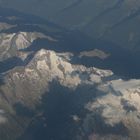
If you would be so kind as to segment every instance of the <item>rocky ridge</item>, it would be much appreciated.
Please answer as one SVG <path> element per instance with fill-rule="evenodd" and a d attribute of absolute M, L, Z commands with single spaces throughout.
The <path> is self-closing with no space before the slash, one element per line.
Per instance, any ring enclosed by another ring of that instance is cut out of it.
<path fill-rule="evenodd" d="M 56 41 L 52 39 L 54 38 L 48 37 L 50 36 L 46 36 L 42 33 L 34 32 L 18 32 L 16 33 L 1 33 L 0 36 L 0 50 L 1 54 L 0 59 L 2 61 L 12 57 L 16 57 L 15 56 L 19 57 L 24 60 L 26 58 L 26 54 L 28 54 L 20 51 L 21 50 L 23 50 L 29 47 L 35 40 L 43 38 L 46 39 L 53 41 Z"/>
<path fill-rule="evenodd" d="M 86 107 L 82 109 L 89 110 L 86 116 L 83 120 L 83 126 L 86 131 L 91 131 L 91 129 L 88 125 L 89 121 L 94 121 L 94 117 L 91 116 L 97 113 L 104 119 L 104 123 L 108 125 L 113 127 L 117 124 L 122 123 L 126 128 L 130 130 L 130 137 L 132 140 L 135 135 L 134 131 L 139 132 L 139 126 L 140 106 L 139 102 L 140 94 L 140 80 L 129 80 L 131 81 L 118 80 L 110 70 L 102 70 L 94 67 L 88 68 L 84 66 L 80 65 L 72 65 L 69 61 L 73 56 L 67 54 L 69 53 L 57 53 L 53 51 L 47 50 L 41 49 L 43 50 L 38 51 L 30 62 L 30 63 L 25 66 L 16 67 L 12 70 L 5 74 L 4 82 L 5 84 L 0 86 L 1 104 L 1 108 L 2 112 L 8 113 L 9 109 L 14 115 L 15 109 L 10 107 L 18 103 L 19 103 L 33 110 L 36 108 L 36 105 L 41 103 L 42 97 L 44 92 L 48 91 L 52 81 L 57 81 L 61 86 L 66 87 L 74 92 L 77 88 L 80 89 L 78 94 L 81 94 L 81 91 L 85 91 L 87 95 L 93 94 L 91 100 L 85 104 L 82 104 Z M 95 89 L 91 89 L 91 87 L 95 87 L 98 92 L 95 97 Z M 87 86 L 86 91 L 83 89 L 85 85 Z M 9 123 L 8 119 L 3 123 Z M 102 96 L 100 95 L 105 94 Z"/>
<path fill-rule="evenodd" d="M 140 123 L 140 106 L 139 102 L 140 96 L 140 79 L 134 79 L 124 80 L 117 76 L 110 70 L 105 70 L 94 67 L 89 67 L 79 64 L 73 63 L 73 59 L 78 56 L 71 52 L 59 52 L 47 49 L 40 49 L 43 47 L 38 45 L 38 49 L 34 52 L 34 41 L 41 39 L 45 39 L 49 42 L 57 42 L 58 40 L 51 36 L 37 31 L 19 31 L 14 33 L 1 31 L 0 36 L 0 61 L 2 62 L 2 66 L 7 66 L 12 63 L 13 67 L 8 68 L 10 69 L 0 71 L 0 136 L 1 140 L 26 140 L 31 139 L 36 140 L 40 140 L 41 135 L 47 139 L 76 140 L 103 140 L 101 139 L 108 140 L 109 139 L 114 140 L 118 139 L 123 140 L 134 140 L 139 138 Z M 86 56 L 89 57 L 100 57 L 103 59 L 109 55 L 97 50 L 85 51 L 81 52 L 82 57 Z M 37 137 L 36 128 L 46 132 Z M 5 31 L 13 27 L 8 26 L 11 24 L 4 24 Z M 8 63 L 6 59 L 10 60 L 14 57 L 16 58 Z M 48 134 L 53 132 L 52 137 Z M 20 60 L 17 64 L 17 58 Z"/>

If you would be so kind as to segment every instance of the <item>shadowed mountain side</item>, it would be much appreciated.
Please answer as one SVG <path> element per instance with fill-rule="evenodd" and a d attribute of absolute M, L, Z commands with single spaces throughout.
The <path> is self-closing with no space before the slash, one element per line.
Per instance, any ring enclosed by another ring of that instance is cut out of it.
<path fill-rule="evenodd" d="M 80 59 L 75 57 L 72 61 L 72 63 L 79 64 L 83 64 L 89 67 L 92 66 L 96 66 L 105 69 L 110 69 L 116 74 L 122 77 L 133 78 L 139 78 L 140 76 L 139 72 L 140 68 L 140 65 L 138 64 L 139 56 L 139 52 L 132 53 L 111 42 L 102 40 L 93 40 L 92 38 L 77 30 L 73 31 L 60 30 L 62 29 L 60 27 L 58 32 L 57 28 L 58 29 L 53 23 L 51 24 L 35 16 L 24 14 L 21 13 L 14 10 L 8 9 L 0 8 L 2 17 L 5 21 L 7 20 L 9 21 L 17 24 L 16 26 L 6 30 L 1 31 L 1 33 L 17 33 L 22 31 L 23 32 L 40 32 L 48 36 L 54 37 L 57 41 L 50 41 L 47 39 L 38 39 L 33 42 L 30 47 L 21 51 L 34 51 L 34 53 L 29 56 L 26 62 L 28 63 L 29 60 L 31 60 L 33 54 L 34 54 L 39 50 L 43 48 L 46 49 L 53 50 L 59 52 L 71 52 L 77 56 L 78 56 L 80 52 L 85 51 L 89 51 L 94 49 L 98 49 L 108 53 L 111 56 L 104 60 L 101 60 L 97 58 L 93 58 L 83 57 Z M 0 62 L 1 67 L 2 66 L 0 71 L 3 72 L 8 70 L 12 68 L 18 64 L 18 65 L 22 65 L 20 61 L 14 58 L 10 59 L 12 60 L 9 59 L 4 62 Z M 40 21 L 42 25 L 43 24 L 48 28 L 40 26 Z M 15 15 L 16 16 L 11 18 L 13 19 L 9 19 L 10 17 Z M 6 69 L 7 62 L 12 64 L 8 64 L 8 66 Z M 50 30 L 48 29 L 53 28 Z M 15 60 L 15 62 L 12 61 Z"/>
<path fill-rule="evenodd" d="M 103 16 L 110 13 L 111 12 L 113 12 L 111 11 L 118 8 L 122 5 L 120 4 L 123 4 L 124 0 L 118 0 L 113 6 L 108 8 L 104 10 L 92 19 L 85 25 L 85 28 L 89 28 L 87 27 L 89 26 L 95 22 L 96 22 L 96 20 L 100 19 L 98 18 L 102 18 L 102 16 Z M 83 28 L 84 30 L 84 27 Z"/>
<path fill-rule="evenodd" d="M 0 74 L 0 85 L 4 84 L 3 77 L 4 76 Z"/>
<path fill-rule="evenodd" d="M 14 58 L 10 58 L 4 61 L 0 62 L 0 73 L 2 73 L 12 69 L 13 68 L 17 66 L 20 66 L 24 64 L 22 60 L 21 59 L 17 57 L 12 57 Z"/>
<path fill-rule="evenodd" d="M 71 4 L 68 6 L 67 6 L 60 11 L 59 12 L 59 13 L 64 12 L 70 9 L 79 5 L 83 0 L 77 0 Z"/>
<path fill-rule="evenodd" d="M 0 6 L 0 21 L 2 21 L 6 22 L 10 24 L 16 24 L 14 23 L 19 24 L 39 24 L 46 25 L 46 24 L 51 27 L 55 28 L 59 28 L 61 27 L 51 22 L 46 19 L 44 19 L 40 17 L 30 14 L 25 14 L 24 12 L 20 12 L 16 10 L 9 8 L 4 8 Z"/>
<path fill-rule="evenodd" d="M 139 44 L 140 38 L 139 39 L 140 33 L 139 29 L 140 9 L 140 1 L 138 0 L 134 0 L 134 2 L 130 0 L 110 0 L 106 1 L 102 0 L 60 0 L 45 0 L 41 1 L 35 0 L 27 0 L 21 1 L 13 0 L 11 3 L 11 0 L 1 0 L 1 7 L 7 7 L 11 8 L 16 9 L 23 12 L 32 14 L 44 18 L 46 22 L 49 19 L 59 25 L 73 30 L 78 29 L 83 32 L 89 35 L 94 39 L 100 39 L 98 38 L 108 41 L 113 42 L 126 49 L 127 50 L 131 49 L 132 52 L 137 50 L 140 51 L 139 46 L 136 45 Z M 40 21 L 36 20 L 36 19 L 32 21 L 43 22 L 44 20 L 40 18 Z M 5 10 L 2 8 L 1 13 Z M 8 12 L 9 15 L 12 14 Z M 9 11 L 11 10 L 10 8 Z"/>
<path fill-rule="evenodd" d="M 50 82 L 50 88 L 49 92 L 44 94 L 42 98 L 42 104 L 38 109 L 42 110 L 40 115 L 36 116 L 31 123 L 22 138 L 18 139 L 21 140 L 28 140 L 32 139 L 37 140 L 43 139 L 64 140 L 80 140 L 78 139 L 84 140 L 88 140 L 88 136 L 93 133 L 103 135 L 116 134 L 124 136 L 128 136 L 128 131 L 123 124 L 124 123 L 117 124 L 114 126 L 110 126 L 106 124 L 105 125 L 104 119 L 100 115 L 95 113 L 92 120 L 89 120 L 90 125 L 91 124 L 87 130 L 83 127 L 84 120 L 86 116 L 89 112 L 83 108 L 91 100 L 96 98 L 96 96 L 103 96 L 103 94 L 101 93 L 97 93 L 99 92 L 95 89 L 94 93 L 90 92 L 86 93 L 87 89 L 91 88 L 93 91 L 94 87 L 92 86 L 86 85 L 80 86 L 75 90 L 70 89 L 66 87 L 61 86 L 60 84 L 55 81 L 54 80 L 51 84 Z"/>
<path fill-rule="evenodd" d="M 110 69 L 117 75 L 122 77 L 123 78 L 129 79 L 134 78 L 139 79 L 140 77 L 140 72 L 139 74 L 140 68 L 140 64 L 138 63 L 140 58 L 139 53 L 135 54 L 134 54 L 128 51 L 121 49 L 113 47 L 111 48 L 110 46 L 110 50 L 106 49 L 107 48 L 99 49 L 110 54 L 107 58 L 102 60 L 102 59 L 95 57 L 87 57 L 85 56 L 79 59 L 80 58 L 74 58 L 73 62 L 76 63 L 82 64 L 88 67 L 93 66 L 104 69 Z"/>
<path fill-rule="evenodd" d="M 104 41 L 95 41 L 91 39 L 87 36 L 77 31 L 78 32 L 74 32 L 60 33 L 60 36 L 56 38 L 58 40 L 56 41 L 50 41 L 47 39 L 37 39 L 27 48 L 20 51 L 27 52 L 34 52 L 26 58 L 24 65 L 25 64 L 27 64 L 32 58 L 37 51 L 43 48 L 44 49 L 49 50 L 53 50 L 57 52 L 70 52 L 72 53 L 76 56 L 72 58 L 71 62 L 75 64 L 82 64 L 89 67 L 94 66 L 105 69 L 110 69 L 117 75 L 127 79 L 132 78 L 137 78 L 137 80 L 140 76 L 140 72 L 139 74 L 140 69 L 140 65 L 138 63 L 139 57 L 140 59 L 139 54 L 134 54 L 119 47 L 112 43 Z M 94 49 L 98 49 L 109 54 L 110 54 L 110 56 L 103 60 L 100 59 L 95 57 L 92 58 L 86 57 L 79 58 L 79 53 L 83 51 L 89 51 Z M 3 66 L 7 63 L 2 62 L 0 66 L 4 65 Z"/>
<path fill-rule="evenodd" d="M 140 78 L 139 52 L 133 52 L 128 49 L 124 49 L 118 45 L 109 41 L 103 40 L 95 40 L 83 33 L 77 30 L 66 30 L 52 23 L 32 15 L 28 15 L 8 9 L 1 9 L 0 26 L 0 91 L 0 140 L 96 140 L 94 137 L 99 136 L 97 140 L 119 140 L 134 140 L 139 138 L 140 122 L 140 80 L 136 80 L 136 78 Z M 87 1 L 83 0 L 68 1 L 71 2 L 65 7 L 71 8 L 76 7 Z M 110 2 L 98 1 L 95 0 L 87 2 L 96 2 L 101 4 L 106 3 L 108 8 Z M 120 6 L 126 0 L 113 0 L 118 1 L 116 7 Z M 46 0 L 41 1 L 36 0 L 37 3 L 45 2 Z M 90 54 L 85 55 L 85 52 L 90 52 Z M 110 136 L 115 137 L 111 139 Z"/>
<path fill-rule="evenodd" d="M 110 69 L 117 75 L 127 79 L 134 78 L 140 78 L 140 72 L 139 74 L 140 68 L 139 61 L 138 61 L 140 58 L 139 53 L 135 53 L 135 54 L 122 48 L 112 43 L 104 41 L 95 41 L 89 38 L 85 35 L 84 34 L 80 34 L 80 32 L 79 32 L 72 34 L 74 33 L 65 34 L 63 40 L 61 38 L 56 42 L 48 42 L 47 40 L 43 39 L 39 39 L 34 42 L 30 47 L 25 50 L 28 51 L 34 50 L 35 52 L 41 49 L 42 48 L 52 50 L 59 52 L 72 52 L 76 56 L 72 58 L 71 62 L 75 64 L 82 64 L 88 67 L 94 66 L 97 67 L 105 69 Z M 86 50 L 87 51 L 93 50 L 94 49 L 98 49 L 109 54 L 110 54 L 110 56 L 103 60 L 95 57 L 85 57 L 79 58 L 79 53 Z"/>

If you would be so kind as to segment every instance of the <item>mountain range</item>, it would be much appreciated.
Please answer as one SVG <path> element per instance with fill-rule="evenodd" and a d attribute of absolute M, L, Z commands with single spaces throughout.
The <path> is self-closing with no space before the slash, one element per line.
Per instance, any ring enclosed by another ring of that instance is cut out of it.
<path fill-rule="evenodd" d="M 73 11 L 84 6 L 89 7 L 89 11 L 92 10 L 94 5 L 99 6 L 100 11 L 96 12 L 96 21 L 100 21 L 101 24 L 94 22 L 98 27 L 106 23 L 99 20 L 111 13 L 115 15 L 114 10 L 120 8 L 125 4 L 132 7 L 138 6 L 138 0 L 134 2 L 122 0 L 110 1 L 106 2 L 102 1 L 78 0 L 68 1 L 57 1 L 53 2 L 48 0 L 48 3 L 45 0 L 29 2 L 28 6 L 15 0 L 11 1 L 5 0 L 1 0 L 0 17 L 0 140 L 88 140 L 138 140 L 140 128 L 140 72 L 139 74 L 140 67 L 138 63 L 139 57 L 138 51 L 129 47 L 125 47 L 112 42 L 112 37 L 105 35 L 109 40 L 102 38 L 98 39 L 93 38 L 93 34 L 90 36 L 87 28 L 85 28 L 85 24 L 90 28 L 91 23 L 82 23 L 78 18 L 78 30 L 74 30 L 77 23 L 69 23 L 70 27 L 65 20 L 65 28 L 59 21 L 61 17 L 70 18 L 67 11 Z M 35 9 L 37 5 L 42 8 L 32 15 L 26 12 L 35 12 L 29 6 L 34 3 Z M 111 16 L 113 25 L 122 27 L 121 23 L 114 23 L 116 16 Z M 51 12 L 51 6 L 58 6 L 52 14 Z M 19 8 L 22 12 L 11 9 L 11 5 L 14 7 Z M 118 31 L 122 31 L 122 29 L 116 31 L 112 28 L 113 35 Z M 96 37 L 98 38 L 98 29 L 96 26 Z M 51 22 L 47 20 L 47 13 L 49 18 L 52 18 Z M 49 3 L 50 12 L 46 7 Z M 70 13 L 76 17 L 79 13 L 74 14 Z M 90 15 L 94 16 L 93 10 Z M 41 11 L 46 10 L 43 15 Z M 57 13 L 59 19 L 55 18 Z M 83 14 L 83 18 L 88 16 Z M 39 13 L 43 16 L 38 17 Z M 127 17 L 130 16 L 127 11 Z M 9 9 L 2 6 L 10 7 Z M 68 26 L 72 29 L 67 29 Z M 120 39 L 122 34 L 120 32 Z M 123 26 L 127 28 L 124 24 Z"/>
<path fill-rule="evenodd" d="M 138 0 L 110 0 L 106 1 L 102 0 L 60 0 L 59 1 L 55 0 L 40 0 L 42 1 L 36 0 L 24 1 L 12 0 L 14 1 L 6 0 L 1 0 L 0 3 L 2 7 L 4 7 L 13 8 L 23 12 L 28 13 L 39 16 L 45 19 L 48 19 L 63 27 L 70 28 L 68 29 L 75 30 L 79 30 L 84 33 L 85 33 L 91 37 L 92 39 L 104 41 L 111 43 L 112 43 L 116 46 L 122 47 L 135 53 L 139 52 L 139 43 L 140 41 L 139 36 L 139 32 L 140 32 L 138 27 L 139 25 L 140 1 Z M 108 47 L 108 44 L 106 44 L 106 47 Z"/>

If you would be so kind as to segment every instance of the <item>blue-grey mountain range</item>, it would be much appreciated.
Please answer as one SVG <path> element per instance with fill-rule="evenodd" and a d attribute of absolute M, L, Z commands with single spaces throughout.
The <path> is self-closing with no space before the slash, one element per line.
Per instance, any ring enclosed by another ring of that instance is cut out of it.
<path fill-rule="evenodd" d="M 139 140 L 140 134 L 140 66 L 139 28 L 140 0 L 58 0 L 30 0 L 26 1 L 12 0 L 0 0 L 0 140 Z"/>

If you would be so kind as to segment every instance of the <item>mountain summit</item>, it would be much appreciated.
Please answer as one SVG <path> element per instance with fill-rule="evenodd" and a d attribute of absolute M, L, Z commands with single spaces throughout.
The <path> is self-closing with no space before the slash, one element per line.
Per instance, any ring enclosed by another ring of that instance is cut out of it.
<path fill-rule="evenodd" d="M 134 54 L 119 47 L 114 46 L 110 47 L 100 47 L 104 44 L 92 40 L 92 39 L 78 31 L 70 31 L 38 17 L 21 13 L 10 9 L 6 9 L 7 12 L 1 12 L 0 21 L 0 140 L 117 140 L 138 140 L 140 136 L 139 132 L 140 130 L 140 87 L 139 70 L 135 61 L 138 57 L 137 56 L 133 59 Z M 85 1 L 80 1 L 73 1 L 67 5 L 61 12 L 79 6 Z M 114 7 L 119 7 L 126 1 L 117 1 L 117 5 Z M 45 1 L 41 1 L 43 4 Z M 0 10 L 5 11 L 5 9 Z"/>
<path fill-rule="evenodd" d="M 94 67 L 88 68 L 81 65 L 74 65 L 69 62 L 70 57 L 75 57 L 65 53 L 57 53 L 53 51 L 42 49 L 36 53 L 30 62 L 25 66 L 19 66 L 5 73 L 4 83 L 0 88 L 1 98 L 0 102 L 1 106 L 1 125 L 6 127 L 1 127 L 3 140 L 10 140 L 23 134 L 23 139 L 37 139 L 45 137 L 50 138 L 49 134 L 52 129 L 54 134 L 61 138 L 58 134 L 58 132 L 63 133 L 64 129 L 65 129 L 63 125 L 58 123 L 64 116 L 64 124 L 65 120 L 72 121 L 71 115 L 78 115 L 81 123 L 76 125 L 77 121 L 73 120 L 72 126 L 65 126 L 67 129 L 66 136 L 62 139 L 80 137 L 83 139 L 86 137 L 91 137 L 91 139 L 106 139 L 110 138 L 114 139 L 118 138 L 125 139 L 138 137 L 139 125 L 140 106 L 139 102 L 140 94 L 140 80 L 135 80 L 125 81 L 116 77 L 110 70 L 102 70 Z M 33 129 L 39 129 L 44 130 L 39 134 L 35 134 L 34 131 L 25 131 L 32 128 Z M 74 136 L 69 133 L 75 128 L 76 131 Z M 17 132 L 18 135 L 11 133 L 13 128 Z M 47 123 L 52 123 L 56 122 L 53 127 Z M 62 105 L 67 108 L 63 108 L 59 105 L 60 100 Z M 97 115 L 99 120 L 94 125 Z M 63 114 L 60 114 L 56 112 L 61 110 Z M 117 131 L 122 128 L 122 133 Z M 107 129 L 107 131 L 101 129 L 102 127 Z M 56 115 L 50 119 L 51 115 Z M 37 124 L 43 120 L 42 124 Z M 84 128 L 80 132 L 79 128 Z M 59 118 L 55 118 L 58 114 Z M 99 125 L 101 121 L 103 125 Z M 97 133 L 93 133 L 95 129 Z M 42 105 L 42 108 L 38 107 Z M 34 125 L 38 125 L 35 128 Z M 59 129 L 53 129 L 59 127 Z M 29 136 L 31 132 L 32 136 Z M 33 137 L 37 135 L 37 138 Z M 99 135 L 100 133 L 104 136 Z"/>
<path fill-rule="evenodd" d="M 140 52 L 139 45 L 139 31 L 140 33 L 138 26 L 139 26 L 140 6 L 140 1 L 138 0 L 110 0 L 106 1 L 102 0 L 60 0 L 59 1 L 55 0 L 26 0 L 22 1 L 12 0 L 14 1 L 6 0 L 1 0 L 1 3 L 0 3 L 2 7 L 13 8 L 17 10 L 39 16 L 46 19 L 49 19 L 63 27 L 70 28 L 73 30 L 77 29 L 87 34 L 96 40 L 103 40 L 107 42 L 113 43 L 114 45 L 119 46 L 136 53 L 137 51 Z"/>

